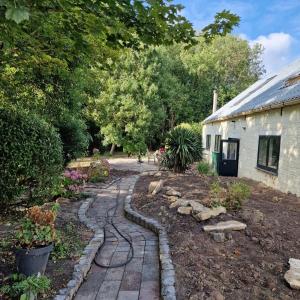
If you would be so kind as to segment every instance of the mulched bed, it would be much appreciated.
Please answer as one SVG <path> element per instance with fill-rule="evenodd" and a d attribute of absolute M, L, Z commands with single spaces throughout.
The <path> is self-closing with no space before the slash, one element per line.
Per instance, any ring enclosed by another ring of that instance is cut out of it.
<path fill-rule="evenodd" d="M 283 277 L 288 268 L 288 261 L 291 257 L 300 259 L 300 199 L 294 195 L 281 193 L 262 184 L 251 180 L 231 178 L 218 178 L 224 184 L 238 180 L 243 181 L 252 187 L 252 193 L 249 199 L 239 211 L 230 211 L 225 215 L 221 215 L 213 219 L 198 223 L 192 216 L 184 216 L 177 214 L 176 209 L 169 209 L 170 202 L 160 193 L 154 196 L 147 193 L 149 182 L 160 179 L 157 177 L 145 176 L 140 178 L 136 185 L 133 197 L 133 207 L 145 215 L 159 220 L 167 228 L 173 261 L 176 271 L 176 287 L 178 299 L 206 299 L 225 300 L 264 299 L 275 300 L 300 299 L 300 291 L 293 290 L 288 286 Z M 172 187 L 183 194 L 184 198 L 198 200 L 205 203 L 208 197 L 210 185 L 217 178 L 197 175 L 177 175 L 167 172 L 163 172 L 161 178 L 166 180 L 165 185 Z M 226 242 L 220 243 L 214 241 L 210 235 L 202 230 L 202 225 L 212 224 L 232 219 L 247 223 L 247 230 L 228 233 Z"/>

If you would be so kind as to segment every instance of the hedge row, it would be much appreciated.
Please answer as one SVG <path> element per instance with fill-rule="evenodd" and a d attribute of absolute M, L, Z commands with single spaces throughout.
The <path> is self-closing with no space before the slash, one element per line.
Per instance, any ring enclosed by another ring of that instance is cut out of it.
<path fill-rule="evenodd" d="M 0 205 L 5 206 L 14 201 L 21 196 L 38 196 L 49 191 L 53 186 L 57 180 L 58 176 L 61 172 L 63 163 L 62 144 L 59 135 L 53 127 L 35 115 L 3 108 L 0 108 Z"/>

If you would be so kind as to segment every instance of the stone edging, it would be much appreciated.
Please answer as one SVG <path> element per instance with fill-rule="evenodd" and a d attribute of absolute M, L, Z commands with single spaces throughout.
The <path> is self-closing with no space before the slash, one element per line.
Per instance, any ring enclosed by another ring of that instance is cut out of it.
<path fill-rule="evenodd" d="M 74 267 L 72 278 L 68 283 L 66 288 L 61 289 L 55 297 L 54 300 L 69 300 L 73 298 L 87 274 L 90 269 L 97 252 L 100 246 L 104 240 L 104 233 L 102 229 L 96 224 L 96 220 L 90 219 L 85 215 L 87 211 L 95 199 L 96 195 L 88 194 L 91 196 L 85 200 L 81 205 L 78 211 L 78 215 L 80 222 L 84 223 L 88 228 L 94 231 L 94 235 L 93 237 L 85 248 L 78 262 Z"/>
<path fill-rule="evenodd" d="M 131 187 L 125 200 L 124 205 L 125 216 L 130 220 L 152 231 L 158 235 L 159 239 L 160 268 L 161 272 L 161 295 L 164 300 L 176 300 L 175 279 L 175 272 L 171 257 L 168 239 L 166 231 L 162 225 L 157 221 L 153 219 L 145 217 L 137 212 L 131 207 L 131 203 L 133 190 Z M 144 172 L 140 175 L 152 175 L 151 172 Z M 137 180 L 139 177 L 137 175 Z"/>

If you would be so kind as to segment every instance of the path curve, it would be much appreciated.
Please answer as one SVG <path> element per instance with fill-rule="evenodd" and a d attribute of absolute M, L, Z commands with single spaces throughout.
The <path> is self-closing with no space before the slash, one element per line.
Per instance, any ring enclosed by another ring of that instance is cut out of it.
<path fill-rule="evenodd" d="M 93 264 L 84 282 L 78 291 L 74 299 L 79 300 L 156 300 L 160 299 L 160 276 L 158 246 L 158 238 L 153 232 L 130 221 L 124 215 L 124 200 L 134 186 L 139 176 L 122 177 L 121 181 L 114 184 L 107 189 L 93 189 L 97 196 L 87 213 L 87 217 L 95 219 L 99 226 L 103 226 L 104 222 L 105 212 L 114 205 L 117 198 L 119 203 L 114 221 L 120 231 L 130 237 L 133 243 L 134 251 L 134 257 L 126 266 L 110 269 L 98 267 L 97 265 Z M 126 260 L 129 254 L 129 245 L 118 234 L 111 226 L 108 229 L 107 241 L 100 254 L 96 259 L 103 264 L 113 264 L 122 262 Z M 118 159 L 109 161 L 114 169 L 140 171 L 157 169 L 155 165 L 138 164 L 132 159 Z"/>

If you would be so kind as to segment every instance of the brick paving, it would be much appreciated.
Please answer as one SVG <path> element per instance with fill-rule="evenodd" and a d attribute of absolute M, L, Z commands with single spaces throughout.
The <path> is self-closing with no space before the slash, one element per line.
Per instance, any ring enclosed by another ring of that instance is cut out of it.
<path fill-rule="evenodd" d="M 133 300 L 137 299 L 146 300 L 156 300 L 160 299 L 160 277 L 158 247 L 158 238 L 154 233 L 126 219 L 124 215 L 124 200 L 128 193 L 129 189 L 132 189 L 137 178 L 134 176 L 124 178 L 119 182 L 104 190 L 98 190 L 97 198 L 87 212 L 87 217 L 95 219 L 100 226 L 103 226 L 105 214 L 106 210 L 113 206 L 118 197 L 119 204 L 114 221 L 120 231 L 132 240 L 134 251 L 134 258 L 125 266 L 109 269 L 99 267 L 93 264 L 84 282 L 75 296 L 75 300 Z M 109 225 L 107 228 L 107 239 L 105 245 L 97 259 L 101 264 L 114 264 L 124 262 L 128 258 L 130 249 L 128 243 Z"/>

